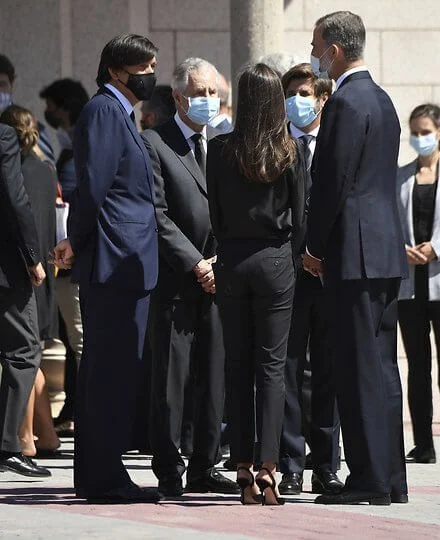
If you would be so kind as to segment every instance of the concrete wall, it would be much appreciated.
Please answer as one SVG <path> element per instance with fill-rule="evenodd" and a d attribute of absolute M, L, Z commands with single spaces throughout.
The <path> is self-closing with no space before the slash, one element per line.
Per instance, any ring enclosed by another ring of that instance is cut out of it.
<path fill-rule="evenodd" d="M 204 56 L 226 74 L 230 74 L 229 0 L 0 0 L 0 51 L 10 56 L 15 64 L 18 74 L 15 91 L 15 101 L 29 107 L 41 118 L 43 105 L 38 97 L 39 90 L 57 77 L 72 76 L 81 80 L 91 93 L 96 89 L 94 81 L 100 52 L 105 42 L 117 33 L 132 31 L 148 35 L 160 48 L 158 70 L 159 82 L 169 82 L 174 64 L 190 55 Z M 405 162 L 413 156 L 407 142 L 407 119 L 412 107 L 430 99 L 440 103 L 440 77 L 438 73 L 438 59 L 440 55 L 440 20 L 437 0 L 321 0 L 285 0 L 285 22 L 284 50 L 302 60 L 308 60 L 312 30 L 315 20 L 325 13 L 339 9 L 350 9 L 363 17 L 367 27 L 367 61 L 376 80 L 382 84 L 392 97 L 402 121 L 402 144 L 401 161 Z M 231 5 L 233 10 L 241 0 L 232 0 Z"/>

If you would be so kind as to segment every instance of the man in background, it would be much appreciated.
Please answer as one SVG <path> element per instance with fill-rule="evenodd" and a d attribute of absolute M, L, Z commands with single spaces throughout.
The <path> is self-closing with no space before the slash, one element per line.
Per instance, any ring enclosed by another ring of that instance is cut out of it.
<path fill-rule="evenodd" d="M 209 123 L 209 126 L 215 130 L 213 137 L 214 136 L 221 134 L 229 133 L 233 128 L 231 113 L 231 91 L 229 83 L 223 74 L 218 73 L 218 96 L 220 100 L 220 107 L 219 114 L 212 119 Z"/>
<path fill-rule="evenodd" d="M 174 100 L 172 94 L 172 88 L 168 85 L 157 85 L 150 100 L 142 102 L 141 111 L 141 118 L 140 123 L 142 130 L 150 129 L 162 124 L 169 120 L 176 112 Z"/>
<path fill-rule="evenodd" d="M 286 389 L 285 415 L 280 450 L 280 470 L 283 475 L 279 488 L 281 494 L 290 495 L 299 494 L 302 489 L 304 468 L 306 463 L 305 439 L 311 449 L 312 469 L 312 492 L 317 493 L 332 493 L 341 489 L 344 485 L 337 479 L 339 426 L 331 367 L 328 361 L 329 338 L 324 309 L 321 280 L 300 268 L 297 277 L 285 375 Z M 327 78 L 317 78 L 308 62 L 293 67 L 284 74 L 282 82 L 286 98 L 286 108 L 290 133 L 297 141 L 304 153 L 307 170 L 307 200 L 310 196 L 311 182 L 310 170 L 319 131 L 322 111 L 332 92 L 332 81 Z"/>
<path fill-rule="evenodd" d="M 89 99 L 88 93 L 80 82 L 67 78 L 56 80 L 42 90 L 39 95 L 46 102 L 45 118 L 48 124 L 56 130 L 61 151 L 56 163 L 58 178 L 61 187 L 63 202 L 70 204 L 72 195 L 77 184 L 72 144 L 74 127 L 82 110 Z M 59 335 L 66 348 L 65 374 L 64 379 L 65 401 L 62 409 L 54 422 L 56 432 L 61 436 L 74 436 L 74 416 L 77 374 L 83 347 L 83 332 L 80 309 L 78 283 L 71 283 L 71 270 L 65 269 L 59 269 L 56 279 L 56 295 L 60 316 Z"/>

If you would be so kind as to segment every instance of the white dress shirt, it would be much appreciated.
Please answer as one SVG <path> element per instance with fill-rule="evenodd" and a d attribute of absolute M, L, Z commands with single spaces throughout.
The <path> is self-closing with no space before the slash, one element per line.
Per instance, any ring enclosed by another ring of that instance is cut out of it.
<path fill-rule="evenodd" d="M 177 111 L 174 116 L 174 120 L 182 132 L 191 150 L 194 154 L 195 147 L 195 143 L 191 138 L 194 134 L 199 133 L 202 135 L 202 143 L 206 154 L 207 148 L 207 130 L 205 125 L 201 132 L 196 132 L 186 124 L 182 120 Z"/>
<path fill-rule="evenodd" d="M 130 116 L 133 111 L 133 107 L 128 99 L 115 87 L 109 83 L 106 83 L 104 86 L 111 91 L 120 102 L 123 106 L 129 116 Z"/>
<path fill-rule="evenodd" d="M 318 135 L 320 127 L 319 125 L 313 130 L 307 134 L 298 128 L 291 122 L 289 124 L 289 128 L 291 136 L 297 139 L 303 136 L 310 136 L 314 137 L 310 141 L 309 146 L 310 151 L 313 158 L 316 146 L 316 139 Z"/>
<path fill-rule="evenodd" d="M 342 83 L 346 78 L 352 74 L 365 71 L 368 71 L 368 69 L 364 64 L 363 66 L 359 66 L 348 70 L 341 75 L 339 77 L 336 82 L 335 92 L 338 90 Z"/>

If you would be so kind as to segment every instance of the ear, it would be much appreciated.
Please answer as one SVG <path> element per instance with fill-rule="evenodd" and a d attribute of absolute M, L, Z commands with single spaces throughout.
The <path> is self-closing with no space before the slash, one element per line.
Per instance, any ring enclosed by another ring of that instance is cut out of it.
<path fill-rule="evenodd" d="M 317 99 L 320 99 L 322 103 L 323 106 L 329 98 L 329 96 L 327 92 L 325 92 Z"/>
<path fill-rule="evenodd" d="M 176 105 L 176 107 L 180 107 L 184 112 L 187 110 L 186 101 L 177 89 L 173 89 L 172 94 L 173 97 Z"/>
<path fill-rule="evenodd" d="M 107 68 L 110 76 L 112 80 L 119 80 L 119 70 L 115 70 L 114 68 L 109 68 L 111 67 Z"/>

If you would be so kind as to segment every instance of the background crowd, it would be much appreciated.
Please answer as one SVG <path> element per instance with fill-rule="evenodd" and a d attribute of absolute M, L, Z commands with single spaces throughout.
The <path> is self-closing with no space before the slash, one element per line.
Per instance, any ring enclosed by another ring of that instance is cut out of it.
<path fill-rule="evenodd" d="M 0 123 L 14 129 L 19 145 L 23 195 L 33 212 L 37 242 L 23 254 L 31 271 L 38 330 L 29 351 L 33 385 L 30 395 L 5 391 L 16 375 L 2 355 L 2 406 L 13 419 L 1 423 L 0 467 L 28 476 L 48 476 L 51 472 L 29 458 L 56 455 L 62 436 L 75 434 L 75 486 L 78 497 L 156 501 L 160 496 L 132 485 L 119 457 L 128 449 L 151 453 L 161 496 L 180 496 L 183 492 L 182 475 L 187 470 L 186 492 L 240 493 L 243 504 L 283 504 L 281 496 L 301 493 L 304 468 L 313 467 L 312 491 L 339 498 L 345 487 L 336 474 L 340 463 L 339 435 L 341 420 L 352 488 L 373 504 L 408 501 L 402 459 L 400 383 L 392 364 L 395 351 L 389 349 L 389 375 L 396 399 L 388 415 L 396 420 L 386 446 L 369 447 L 380 431 L 370 402 L 345 397 L 351 366 L 329 362 L 330 349 L 343 358 L 347 350 L 348 335 L 339 340 L 347 349 L 333 343 L 347 331 L 347 319 L 340 315 L 341 327 L 329 322 L 329 301 L 334 308 L 342 296 L 366 303 L 354 289 L 344 292 L 330 280 L 324 288 L 318 229 L 328 218 L 332 198 L 327 192 L 319 214 L 319 182 L 324 169 L 340 174 L 332 160 L 340 152 L 344 167 L 359 149 L 362 182 L 390 172 L 385 204 L 374 208 L 376 216 L 392 208 L 399 220 L 383 275 L 365 250 L 358 275 L 355 264 L 339 265 L 326 258 L 326 271 L 353 281 L 376 277 L 370 298 L 382 298 L 392 331 L 388 308 L 399 287 L 388 279 L 409 276 L 400 286 L 398 316 L 408 362 L 408 396 L 415 444 L 406 461 L 436 463 L 432 434 L 431 325 L 438 345 L 440 296 L 438 272 L 440 107 L 427 103 L 415 108 L 409 120 L 411 143 L 419 157 L 395 173 L 400 127 L 386 96 L 380 101 L 385 113 L 372 136 L 393 140 L 383 148 L 385 164 L 363 163 L 372 141 L 352 145 L 359 114 L 338 117 L 339 127 L 321 133 L 321 153 L 314 158 L 324 110 L 328 127 L 335 111 L 325 105 L 335 92 L 344 91 L 342 76 L 346 71 L 368 89 L 363 62 L 362 27 L 357 19 L 332 18 L 317 21 L 312 62 L 286 66 L 269 58 L 243 69 L 238 84 L 236 113 L 232 119 L 229 82 L 206 59 L 188 58 L 175 68 L 171 86 L 155 86 L 153 73 L 160 54 L 148 39 L 130 35 L 114 38 L 103 50 L 97 78 L 99 92 L 91 101 L 80 81 L 57 79 L 39 92 L 46 105 L 45 122 L 56 131 L 60 152 L 55 159 L 46 127 L 29 111 L 13 102 L 14 65 L 0 54 Z M 44 376 L 38 366 L 44 341 L 59 337 L 66 347 L 64 408 L 53 421 Z M 19 316 L 8 318 L 15 282 L 1 266 L 1 346 L 12 325 L 23 324 Z M 230 443 L 229 468 L 237 470 L 237 484 L 215 469 Z M 50 258 L 69 213 L 69 244 L 57 252 L 58 266 Z M 359 48 L 353 51 L 338 33 L 338 24 L 359 38 Z M 378 462 L 390 452 L 392 472 L 377 471 Z M 11 237 L 0 237 L 3 261 L 9 258 Z M 133 105 L 141 101 L 140 136 L 135 126 Z M 353 424 L 372 417 L 366 434 Z M 115 429 L 118 439 L 109 450 L 107 434 Z M 379 334 L 384 320 L 369 320 Z M 274 476 L 278 467 L 283 477 L 277 487 Z M 403 262 L 402 230 L 408 264 Z M 359 233 L 367 244 L 370 230 Z M 159 260 L 153 263 L 158 241 Z M 24 288 L 21 269 L 18 288 Z"/>

